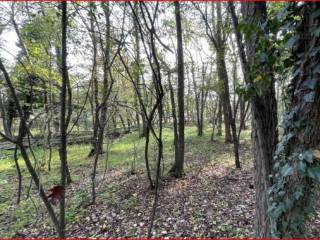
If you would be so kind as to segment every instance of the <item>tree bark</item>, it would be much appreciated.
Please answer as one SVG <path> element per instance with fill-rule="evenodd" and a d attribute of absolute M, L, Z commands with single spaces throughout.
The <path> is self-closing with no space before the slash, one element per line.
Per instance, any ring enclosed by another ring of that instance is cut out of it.
<path fill-rule="evenodd" d="M 222 136 L 222 105 L 220 97 L 219 98 L 218 108 L 217 119 L 217 136 Z"/>
<path fill-rule="evenodd" d="M 310 208 L 315 208 L 318 198 L 315 192 L 315 187 L 319 184 L 320 178 L 319 168 L 320 118 L 320 76 L 319 67 L 320 63 L 319 50 L 315 54 L 311 54 L 320 43 L 320 36 L 316 35 L 314 29 L 319 29 L 320 25 L 320 18 L 318 13 L 320 8 L 319 2 L 305 2 L 301 7 L 296 10 L 301 19 L 297 25 L 296 34 L 299 38 L 294 45 L 292 54 L 294 62 L 293 73 L 299 71 L 299 74 L 292 74 L 292 79 L 287 91 L 288 102 L 287 111 L 284 122 L 284 134 L 277 148 L 275 159 L 279 165 L 277 168 L 275 164 L 276 171 L 273 189 L 279 187 L 283 194 L 280 194 L 275 189 L 272 196 L 273 200 L 272 205 L 277 207 L 284 203 L 286 208 L 282 210 L 278 216 L 272 215 L 272 232 L 274 236 L 282 238 L 306 238 L 309 227 L 305 225 L 311 218 L 311 213 Z M 283 170 L 285 168 L 292 168 L 292 173 L 284 177 Z M 300 192 L 299 197 L 296 196 L 297 191 Z M 283 185 L 277 185 L 280 181 Z M 291 204 L 286 204 L 289 200 Z"/>
<path fill-rule="evenodd" d="M 203 122 L 203 118 L 201 118 L 202 114 L 201 115 L 202 109 L 202 101 L 203 89 L 200 89 L 199 91 L 199 87 L 196 82 L 196 81 L 194 62 L 191 56 L 191 69 L 192 81 L 194 90 L 195 106 L 196 110 L 197 128 L 198 136 L 202 136 L 203 134 L 203 127 L 202 129 Z"/>
<path fill-rule="evenodd" d="M 235 164 L 236 168 L 240 168 L 241 167 L 240 163 L 239 154 L 239 144 L 237 136 L 235 121 L 234 116 L 233 118 L 232 110 L 230 102 L 230 97 L 227 71 L 226 69 L 225 56 L 224 49 L 217 49 L 217 68 L 219 79 L 223 81 L 224 88 L 223 95 L 224 96 L 223 103 L 225 122 L 225 126 L 227 127 L 231 126 L 232 134 L 232 139 L 234 147 Z M 226 137 L 226 143 L 228 139 Z"/>
<path fill-rule="evenodd" d="M 171 108 L 173 122 L 174 138 L 175 157 L 174 164 L 171 169 L 170 172 L 173 173 L 175 172 L 175 169 L 179 160 L 178 153 L 179 153 L 178 144 L 178 137 L 179 139 L 178 132 L 178 123 L 177 119 L 176 108 L 175 97 L 173 87 L 171 81 L 171 73 L 169 73 L 168 78 L 169 90 L 170 94 Z"/>
<path fill-rule="evenodd" d="M 4 131 L 7 136 L 11 136 L 11 125 L 13 124 L 9 124 L 9 118 L 10 118 L 7 113 L 8 112 L 5 106 L 5 105 L 4 101 L 2 97 L 2 93 L 0 90 L 0 110 L 3 123 L 3 125 Z"/>
<path fill-rule="evenodd" d="M 259 96 L 254 96 L 251 100 L 252 124 L 252 136 L 254 157 L 255 175 L 256 204 L 255 221 L 255 225 L 256 237 L 263 238 L 270 237 L 270 223 L 267 211 L 269 206 L 269 202 L 267 192 L 271 184 L 270 179 L 273 155 L 277 142 L 277 112 L 274 88 L 274 77 L 270 74 L 271 82 L 268 88 Z M 235 31 L 236 31 L 237 43 L 245 81 L 248 83 L 252 82 L 250 75 L 253 70 L 257 71 L 255 63 L 256 55 L 256 48 L 259 38 L 257 34 L 253 35 L 250 40 L 246 40 L 246 51 L 247 59 L 245 55 L 245 49 L 242 43 L 242 37 L 238 29 L 237 20 L 232 3 L 229 3 Z M 265 22 L 267 18 L 266 3 L 264 2 L 256 3 L 248 3 L 241 3 L 242 11 L 246 24 L 258 25 Z M 262 65 L 260 71 L 264 71 L 263 67 Z"/>
<path fill-rule="evenodd" d="M 16 146 L 14 152 L 14 159 L 17 172 L 18 178 L 18 183 L 17 200 L 17 204 L 20 204 L 22 188 L 22 176 L 20 166 L 18 160 L 17 154 L 18 146 Z"/>
<path fill-rule="evenodd" d="M 96 8 L 94 3 L 90 3 L 90 28 L 91 38 L 93 49 L 92 67 L 91 74 L 91 81 L 93 82 L 92 91 L 92 108 L 93 116 L 92 114 L 93 122 L 93 129 L 92 148 L 89 153 L 88 157 L 94 156 L 97 153 L 101 154 L 102 153 L 102 149 L 97 146 L 99 126 L 99 112 L 100 107 L 99 98 L 99 87 L 97 73 L 97 62 L 98 52 L 97 45 L 98 43 L 96 35 L 94 13 Z"/>
<path fill-rule="evenodd" d="M 137 87 L 138 85 L 137 91 L 139 91 L 139 95 L 144 95 L 141 90 L 145 88 L 144 84 L 141 84 L 140 77 L 141 71 L 140 46 L 140 42 L 138 25 L 137 21 L 133 15 L 134 31 L 135 51 L 135 61 L 136 65 L 134 70 L 134 76 L 136 83 Z M 141 110 L 136 112 L 136 118 L 138 126 L 139 133 L 139 137 L 141 138 L 146 136 L 146 129 L 147 125 L 146 123 L 146 119 L 143 113 L 143 111 L 141 107 L 138 103 L 138 94 L 135 94 L 135 102 L 136 108 Z M 138 2 L 135 2 L 134 5 L 135 11 L 137 15 L 139 15 L 139 11 Z M 141 121 L 140 123 L 140 119 L 141 117 Z"/>
<path fill-rule="evenodd" d="M 178 71 L 178 89 L 177 93 L 178 101 L 178 119 L 179 123 L 178 126 L 178 149 L 179 151 L 178 155 L 178 159 L 175 171 L 175 177 L 179 178 L 183 176 L 184 160 L 184 123 L 185 125 L 184 118 L 184 67 L 183 52 L 182 31 L 180 11 L 180 3 L 177 1 L 174 2 L 175 10 L 176 27 L 177 35 L 177 45 Z"/>
<path fill-rule="evenodd" d="M 59 237 L 61 238 L 65 238 L 65 191 L 67 175 L 66 169 L 67 167 L 67 130 L 68 126 L 66 120 L 66 106 L 67 88 L 67 84 L 69 80 L 67 65 L 67 26 L 68 22 L 67 17 L 67 2 L 61 2 L 61 9 L 62 13 L 61 18 L 62 33 L 61 50 L 62 50 L 61 55 L 61 65 L 62 81 L 60 101 L 60 145 L 59 152 L 61 164 L 61 179 L 60 184 L 63 189 L 62 194 L 60 201 L 60 213 L 59 217 L 60 219 L 59 224 L 60 222 Z"/>
<path fill-rule="evenodd" d="M 107 119 L 108 101 L 111 91 L 113 83 L 113 81 L 109 81 L 110 61 L 110 55 L 111 45 L 110 38 L 111 40 L 110 23 L 110 9 L 109 2 L 101 3 L 104 12 L 106 24 L 105 41 L 103 64 L 103 90 L 102 101 L 97 111 L 101 110 L 100 119 L 97 119 L 98 123 L 98 129 L 96 145 L 96 150 L 98 149 L 102 153 L 103 148 L 103 144 L 104 132 L 106 124 Z M 95 180 L 98 160 L 100 152 L 96 152 L 95 154 L 93 170 L 91 177 L 92 183 L 92 203 L 94 203 L 96 198 Z"/>

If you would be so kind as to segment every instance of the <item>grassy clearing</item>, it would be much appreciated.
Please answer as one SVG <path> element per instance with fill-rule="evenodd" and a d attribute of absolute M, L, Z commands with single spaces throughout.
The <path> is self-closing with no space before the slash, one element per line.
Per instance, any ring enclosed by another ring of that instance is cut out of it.
<path fill-rule="evenodd" d="M 17 179 L 14 162 L 12 157 L 13 152 L 3 150 L 2 155 L 8 155 L 8 157 L 0 160 L 0 237 L 11 237 L 18 231 L 32 223 L 36 222 L 40 215 L 45 214 L 45 210 L 36 194 L 36 189 L 31 185 L 30 197 L 26 199 L 30 186 L 30 177 L 25 167 L 23 160 L 19 156 L 19 162 L 23 176 L 23 185 L 22 200 L 19 206 L 15 204 L 16 199 Z M 106 154 L 101 155 L 98 167 L 98 172 L 102 175 L 104 171 L 115 169 L 130 173 L 133 167 L 135 171 L 139 171 L 144 170 L 144 139 L 139 139 L 136 133 L 131 133 L 109 142 L 104 145 L 105 150 L 109 145 L 109 154 L 107 159 Z M 86 187 L 76 189 L 68 200 L 67 221 L 71 221 L 86 215 L 87 210 L 78 206 L 90 200 L 90 192 L 88 187 L 88 183 L 92 166 L 92 158 L 86 158 L 90 150 L 90 144 L 84 145 L 76 145 L 68 146 L 68 161 L 73 181 L 76 184 L 82 184 Z M 223 146 L 224 136 L 215 137 L 215 142 L 210 141 L 211 128 L 205 129 L 204 136 L 198 138 L 196 127 L 187 126 L 185 131 L 186 141 L 186 172 L 191 171 L 188 161 L 188 154 L 194 158 L 201 157 L 229 166 L 233 166 L 233 159 L 232 152 L 219 152 L 218 146 Z M 37 170 L 39 174 L 43 185 L 45 189 L 49 189 L 54 185 L 59 184 L 60 178 L 59 170 L 60 164 L 58 150 L 54 148 L 51 166 L 52 168 L 50 172 L 47 169 L 48 152 L 42 148 L 35 148 L 33 150 L 37 160 Z M 165 173 L 169 169 L 173 161 L 173 133 L 171 128 L 165 128 L 163 133 L 164 151 L 164 165 Z M 101 193 L 101 199 L 105 201 L 117 201 L 113 197 L 118 190 L 117 182 L 109 185 L 105 192 Z M 150 155 L 151 169 L 155 172 L 156 146 L 152 139 L 149 150 Z M 242 135 L 242 141 L 248 141 L 250 138 L 250 131 L 244 131 Z M 137 160 L 133 166 L 134 146 L 136 146 Z"/>

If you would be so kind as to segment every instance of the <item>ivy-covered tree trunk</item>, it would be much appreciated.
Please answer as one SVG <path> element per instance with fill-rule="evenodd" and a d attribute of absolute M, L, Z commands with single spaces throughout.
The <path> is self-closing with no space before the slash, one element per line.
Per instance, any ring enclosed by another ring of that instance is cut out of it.
<path fill-rule="evenodd" d="M 256 237 L 263 238 L 270 237 L 270 223 L 268 213 L 269 202 L 268 190 L 271 185 L 271 181 L 270 176 L 272 173 L 273 154 L 275 150 L 277 142 L 277 108 L 273 83 L 272 82 L 263 96 L 255 97 L 252 101 L 251 107 L 252 113 L 252 138 L 254 155 L 255 183 L 256 199 L 255 226 Z"/>
<path fill-rule="evenodd" d="M 267 193 L 271 183 L 270 175 L 272 174 L 273 153 L 276 147 L 278 134 L 277 131 L 277 106 L 274 87 L 274 77 L 272 73 L 272 66 L 268 64 L 257 63 L 258 55 L 257 49 L 261 35 L 258 33 L 252 35 L 245 43 L 247 59 L 245 55 L 240 32 L 237 32 L 238 25 L 233 4 L 229 2 L 229 5 L 236 34 L 240 58 L 246 82 L 252 84 L 254 78 L 262 75 L 266 78 L 262 81 L 269 81 L 269 84 L 266 88 L 257 84 L 255 87 L 260 93 L 252 96 L 251 101 L 252 123 L 252 137 L 254 157 L 255 189 L 256 194 L 255 209 L 255 231 L 256 237 L 263 238 L 270 237 L 270 222 L 268 213 L 269 203 L 269 197 Z M 267 19 L 267 11 L 265 2 L 246 2 L 241 5 L 245 23 L 250 27 L 261 26 Z M 264 74 L 268 72 L 271 74 Z"/>
<path fill-rule="evenodd" d="M 287 105 L 287 113 L 284 119 L 284 134 L 281 141 L 278 145 L 275 157 L 276 163 L 274 167 L 276 171 L 275 179 L 275 183 L 272 189 L 272 205 L 271 209 L 272 231 L 273 235 L 279 237 L 291 237 L 296 238 L 305 237 L 307 230 L 305 224 L 310 218 L 314 204 L 312 200 L 314 199 L 313 194 L 315 184 L 320 182 L 320 104 L 320 52 L 318 48 L 320 44 L 320 38 L 318 32 L 320 25 L 320 14 L 319 16 L 320 3 L 312 2 L 305 2 L 301 7 L 297 6 L 297 10 L 302 19 L 299 23 L 294 37 L 293 52 L 294 63 L 293 76 L 287 91 L 288 102 Z"/>
<path fill-rule="evenodd" d="M 271 184 L 270 174 L 272 174 L 273 154 L 275 150 L 278 136 L 277 129 L 277 104 L 275 96 L 274 83 L 274 78 L 272 68 L 272 64 L 268 62 L 263 64 L 258 61 L 261 52 L 266 54 L 267 49 L 258 46 L 262 38 L 266 33 L 266 29 L 260 30 L 259 26 L 262 26 L 267 20 L 267 11 L 265 2 L 246 2 L 241 3 L 241 8 L 244 21 L 248 28 L 257 28 L 254 34 L 247 38 L 244 45 L 242 40 L 242 36 L 239 30 L 238 20 L 233 3 L 229 1 L 229 8 L 236 37 L 241 65 L 244 75 L 245 83 L 252 85 L 259 94 L 254 94 L 251 98 L 252 126 L 252 136 L 254 157 L 256 201 L 255 212 L 255 227 L 256 237 L 263 238 L 270 237 L 270 222 L 268 213 L 269 203 L 268 191 Z M 261 82 L 269 84 L 256 83 L 252 80 L 258 77 L 261 78 Z"/>

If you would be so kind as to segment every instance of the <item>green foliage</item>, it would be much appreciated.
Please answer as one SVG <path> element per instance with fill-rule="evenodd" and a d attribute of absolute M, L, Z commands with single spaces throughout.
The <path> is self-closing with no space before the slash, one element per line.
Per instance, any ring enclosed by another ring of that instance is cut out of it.
<path fill-rule="evenodd" d="M 239 24 L 239 30 L 243 33 L 246 40 L 258 39 L 255 51 L 256 52 L 255 65 L 251 66 L 250 73 L 248 77 L 249 81 L 243 85 L 240 85 L 237 89 L 238 93 L 244 96 L 245 100 L 248 100 L 256 96 L 260 96 L 268 89 L 273 78 L 280 82 L 285 81 L 288 77 L 290 75 L 293 63 L 290 51 L 299 39 L 299 36 L 294 34 L 293 30 L 296 23 L 299 19 L 292 17 L 293 8 L 291 3 L 289 3 L 283 8 L 284 3 L 272 3 L 268 10 L 269 10 L 267 21 L 256 24 L 244 22 Z"/>
<path fill-rule="evenodd" d="M 301 116 L 300 106 L 289 106 L 292 108 L 284 114 L 282 126 L 286 131 L 278 145 L 274 157 L 274 172 L 273 185 L 270 189 L 270 196 L 271 206 L 269 209 L 271 220 L 273 237 L 305 237 L 306 227 L 306 223 L 314 213 L 314 185 L 320 182 L 320 162 L 315 160 L 318 159 L 319 150 L 309 148 L 298 147 L 293 143 L 301 141 L 301 135 L 310 135 L 310 126 L 306 125 L 308 116 Z M 301 18 L 297 13 L 297 9 L 295 4 L 288 4 L 281 14 L 282 22 L 282 31 L 286 33 L 282 39 L 285 50 L 296 50 L 301 42 L 301 37 L 295 30 Z M 312 72 L 308 73 L 310 77 L 308 77 L 304 80 L 299 92 L 291 86 L 288 86 L 286 99 L 289 104 L 296 98 L 298 93 L 300 98 L 306 104 L 314 103 L 315 97 L 315 92 L 317 81 L 313 76 L 314 72 L 318 74 L 319 66 L 315 65 Z M 292 75 L 293 79 L 299 78 L 303 70 L 301 62 L 306 60 L 302 53 L 301 55 L 295 56 L 295 62 L 294 71 Z M 318 46 L 310 49 L 307 58 L 315 58 L 319 52 Z M 293 60 L 288 57 L 287 59 L 290 63 Z"/>
<path fill-rule="evenodd" d="M 21 51 L 18 57 L 18 61 L 11 76 L 14 83 L 17 88 L 18 96 L 24 106 L 33 105 L 33 108 L 41 107 L 44 102 L 44 92 L 49 92 L 49 84 L 54 86 L 59 85 L 61 77 L 58 71 L 53 67 L 56 60 L 52 53 L 53 49 L 59 42 L 59 22 L 55 14 L 55 10 L 53 9 L 47 11 L 45 15 L 40 14 L 32 17 L 31 20 L 24 24 L 20 30 L 20 32 L 23 44 L 27 52 Z M 54 94 L 59 90 L 55 87 L 52 87 L 50 91 Z"/>
<path fill-rule="evenodd" d="M 317 152 L 311 149 L 301 150 L 297 149 L 289 155 L 287 155 L 287 150 L 296 139 L 295 133 L 291 132 L 284 134 L 280 142 L 278 143 L 274 158 L 275 163 L 273 168 L 274 172 L 273 185 L 269 190 L 270 200 L 272 204 L 269 210 L 272 226 L 272 233 L 274 237 L 292 237 L 291 235 L 285 236 L 280 235 L 280 232 L 296 233 L 294 236 L 299 236 L 304 237 L 298 233 L 305 232 L 305 222 L 313 212 L 314 205 L 313 200 L 313 192 L 312 187 L 314 183 L 320 182 L 320 166 L 319 161 L 315 161 Z M 297 128 L 307 129 L 302 118 L 298 121 L 293 117 L 297 114 L 298 109 L 293 107 L 292 111 L 288 111 L 285 116 L 283 125 L 284 129 Z M 297 174 L 308 183 L 306 188 L 301 185 L 293 186 L 290 180 L 290 176 Z M 290 218 L 284 220 L 281 216 L 290 210 Z M 293 198 L 288 199 L 288 194 L 293 196 Z M 296 213 L 292 214 L 293 211 L 297 211 Z"/>

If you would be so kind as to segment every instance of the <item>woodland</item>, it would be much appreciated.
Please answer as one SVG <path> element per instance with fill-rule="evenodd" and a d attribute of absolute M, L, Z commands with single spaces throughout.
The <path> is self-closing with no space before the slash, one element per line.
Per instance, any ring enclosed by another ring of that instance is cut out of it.
<path fill-rule="evenodd" d="M 152 238 L 188 237 L 197 238 L 247 237 L 266 238 L 299 238 L 320 237 L 319 187 L 320 179 L 320 2 L 311 2 L 155 1 L 60 1 L 54 2 L 28 1 L 14 2 L 6 1 L 0 4 L 0 238 L 80 237 L 101 238 L 111 237 Z"/>

